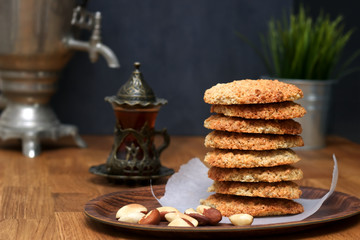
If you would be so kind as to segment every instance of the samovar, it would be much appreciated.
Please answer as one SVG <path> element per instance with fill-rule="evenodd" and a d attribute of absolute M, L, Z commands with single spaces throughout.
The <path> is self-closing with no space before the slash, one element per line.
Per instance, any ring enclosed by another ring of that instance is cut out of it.
<path fill-rule="evenodd" d="M 40 140 L 44 138 L 56 140 L 64 136 L 73 136 L 77 145 L 86 148 L 86 144 L 79 135 L 77 126 L 61 124 L 49 104 L 49 100 L 56 90 L 59 73 L 72 56 L 74 50 L 88 51 L 91 62 L 97 61 L 99 55 L 104 56 L 109 66 L 113 68 L 120 67 L 114 52 L 101 42 L 101 12 L 91 13 L 85 10 L 83 5 L 77 5 L 76 0 L 0 0 L 0 68 L 1 90 L 6 100 L 6 106 L 0 117 L 0 137 L 4 140 L 13 138 L 22 140 L 22 151 L 24 155 L 32 158 L 40 154 Z M 77 35 L 82 28 L 91 31 L 91 38 L 87 41 L 77 40 Z"/>

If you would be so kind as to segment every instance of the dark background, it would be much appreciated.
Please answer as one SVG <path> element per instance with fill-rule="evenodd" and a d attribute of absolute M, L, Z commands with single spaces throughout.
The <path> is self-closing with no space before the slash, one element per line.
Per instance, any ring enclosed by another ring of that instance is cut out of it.
<path fill-rule="evenodd" d="M 254 1 L 236 0 L 109 0 L 103 1 L 89 0 L 88 10 L 101 12 L 103 17 L 102 26 L 102 35 L 103 43 L 109 46 L 117 56 L 121 65 L 119 69 L 108 68 L 104 59 L 100 58 L 97 63 L 91 65 L 86 52 L 77 52 L 63 71 L 59 81 L 59 88 L 52 100 L 52 106 L 62 122 L 78 126 L 81 134 L 112 134 L 115 121 L 111 105 L 104 101 L 104 97 L 116 94 L 119 87 L 127 81 L 133 69 L 133 62 L 141 61 L 141 70 L 145 78 L 157 96 L 168 100 L 168 104 L 161 108 L 156 125 L 158 129 L 166 127 L 171 135 L 205 135 L 208 131 L 203 126 L 203 122 L 209 115 L 209 106 L 203 102 L 204 91 L 217 83 L 249 78 L 255 79 L 266 73 L 265 69 L 260 60 L 250 47 L 243 42 L 236 36 L 235 32 L 241 32 L 257 45 L 260 45 L 259 34 L 266 32 L 268 19 L 282 17 L 283 12 L 302 3 L 309 9 L 311 15 L 317 16 L 321 8 L 335 18 L 338 14 L 342 14 L 347 28 L 359 27 L 360 19 L 357 9 L 360 4 L 350 0 L 336 1 L 316 0 L 318 1 L 260 0 Z M 358 93 L 360 73 L 358 72 L 341 79 L 334 89 L 334 98 L 330 115 L 329 134 L 335 134 L 360 142 L 360 114 L 359 110 L 360 97 Z M 360 28 L 356 30 L 345 52 L 344 59 L 359 47 L 360 37 Z M 85 40 L 88 36 L 85 32 L 82 36 Z M 359 58 L 353 65 L 359 65 Z"/>

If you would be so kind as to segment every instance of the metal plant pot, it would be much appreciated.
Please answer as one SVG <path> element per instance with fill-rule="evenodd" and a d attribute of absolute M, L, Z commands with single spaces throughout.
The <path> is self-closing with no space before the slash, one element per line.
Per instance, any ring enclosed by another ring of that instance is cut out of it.
<path fill-rule="evenodd" d="M 296 85 L 298 87 L 302 90 L 304 94 L 304 98 L 297 101 L 296 102 L 300 104 L 305 108 L 307 112 L 305 116 L 294 120 L 298 121 L 302 125 L 303 131 L 302 135 L 304 142 L 304 147 L 301 149 L 316 149 L 320 148 L 325 147 L 326 143 L 326 136 L 328 125 L 328 118 L 331 102 L 332 90 L 335 80 L 312 80 L 290 79 L 277 79 L 280 81 Z"/>

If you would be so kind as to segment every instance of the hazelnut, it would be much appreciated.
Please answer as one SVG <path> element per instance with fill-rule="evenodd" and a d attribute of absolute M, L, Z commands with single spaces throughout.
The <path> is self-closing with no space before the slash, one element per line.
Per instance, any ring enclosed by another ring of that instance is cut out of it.
<path fill-rule="evenodd" d="M 194 227 L 198 226 L 198 221 L 194 218 L 182 213 L 178 212 L 173 212 L 175 213 L 167 213 L 165 216 L 165 217 L 168 222 L 172 222 L 173 221 L 177 218 L 182 218 L 190 222 L 191 222 L 191 223 Z"/>
<path fill-rule="evenodd" d="M 191 222 L 186 219 L 182 218 L 176 218 L 168 224 L 168 226 L 183 227 L 195 227 Z"/>
<path fill-rule="evenodd" d="M 119 218 L 118 217 L 118 221 L 126 222 L 131 223 L 138 223 L 138 222 L 141 218 L 145 216 L 145 214 L 140 212 L 133 212 L 131 213 L 130 213 L 126 215 L 124 215 Z"/>
<path fill-rule="evenodd" d="M 253 216 L 252 216 L 248 214 L 234 214 L 229 217 L 229 219 L 233 225 L 238 226 L 251 225 L 253 221 Z"/>
<path fill-rule="evenodd" d="M 139 224 L 143 224 L 158 225 L 160 222 L 160 213 L 157 209 L 153 209 L 155 210 L 152 210 L 144 216 L 138 221 Z"/>
<path fill-rule="evenodd" d="M 198 225 L 200 226 L 204 226 L 209 224 L 209 218 L 198 212 L 197 212 L 192 208 L 185 210 L 185 212 L 184 213 L 189 216 L 196 219 L 198 221 Z"/>
<path fill-rule="evenodd" d="M 204 205 L 199 205 L 196 210 L 196 211 L 200 213 L 209 219 L 209 223 L 210 225 L 214 225 L 218 224 L 221 220 L 222 219 L 222 215 L 220 211 L 214 208 Z"/>
<path fill-rule="evenodd" d="M 143 213 L 145 215 L 148 211 L 146 207 L 142 205 L 138 204 L 127 204 L 129 205 L 125 205 L 118 210 L 116 214 L 116 218 L 118 219 L 125 216 L 130 214 L 131 213 Z"/>
<path fill-rule="evenodd" d="M 161 220 L 161 221 L 165 221 L 166 219 L 165 220 L 165 215 L 168 213 L 175 212 L 179 212 L 176 208 L 167 206 L 162 206 L 164 207 L 159 207 L 156 209 L 160 212 Z"/>

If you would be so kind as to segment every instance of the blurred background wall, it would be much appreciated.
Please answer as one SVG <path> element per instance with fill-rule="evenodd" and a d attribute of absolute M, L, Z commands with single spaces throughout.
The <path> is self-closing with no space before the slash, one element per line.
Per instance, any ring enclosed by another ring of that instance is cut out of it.
<path fill-rule="evenodd" d="M 203 95 L 205 90 L 219 82 L 228 82 L 237 79 L 251 78 L 255 79 L 266 73 L 265 69 L 260 60 L 250 47 L 244 43 L 236 36 L 236 31 L 246 35 L 254 44 L 259 45 L 259 33 L 266 33 L 268 20 L 273 17 L 281 17 L 283 13 L 303 2 L 313 16 L 317 15 L 321 8 L 335 17 L 339 14 L 344 15 L 344 21 L 348 28 L 360 26 L 360 17 L 354 9 L 360 4 L 349 0 L 338 1 L 260 0 L 255 1 L 235 0 L 112 0 L 104 1 L 90 0 L 87 8 L 92 11 L 100 11 L 103 17 L 102 26 L 103 42 L 113 50 L 119 59 L 122 68 L 116 69 L 108 68 L 104 59 L 100 59 L 97 63 L 91 64 L 86 53 L 77 52 L 62 73 L 59 83 L 59 88 L 51 103 L 60 120 L 64 123 L 74 124 L 78 126 L 81 134 L 112 134 L 115 122 L 111 105 L 104 101 L 104 97 L 116 94 L 117 90 L 130 76 L 135 61 L 140 61 L 145 79 L 153 89 L 157 96 L 168 100 L 168 104 L 161 108 L 157 122 L 157 128 L 166 127 L 171 135 L 204 135 L 209 132 L 203 126 L 203 122 L 209 115 L 209 106 L 203 102 Z M 360 143 L 360 96 L 357 92 L 360 86 L 360 72 L 341 79 L 334 91 L 334 101 L 332 106 L 329 133 L 343 136 Z M 354 34 L 343 57 L 349 56 L 359 45 L 360 34 L 358 29 Z M 88 35 L 84 33 L 82 37 L 87 40 Z M 360 58 L 355 64 L 360 65 Z"/>

